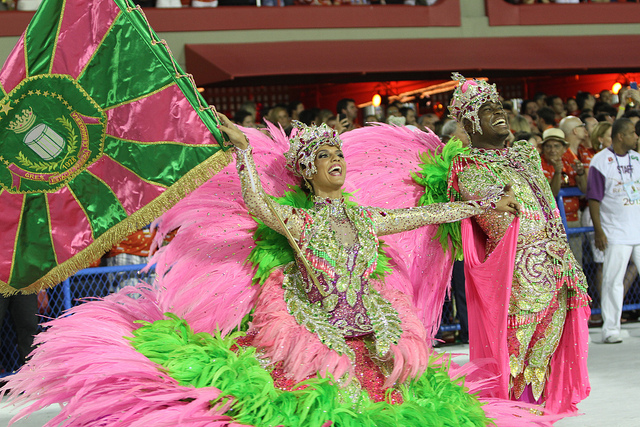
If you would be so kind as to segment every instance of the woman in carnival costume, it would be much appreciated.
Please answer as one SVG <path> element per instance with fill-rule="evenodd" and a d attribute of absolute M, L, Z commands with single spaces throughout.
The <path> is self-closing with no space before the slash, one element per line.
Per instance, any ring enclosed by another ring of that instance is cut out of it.
<path fill-rule="evenodd" d="M 352 202 L 342 189 L 347 171 L 339 136 L 329 127 L 307 127 L 297 122 L 289 141 L 283 131 L 270 125 L 271 139 L 254 130 L 245 129 L 253 148 L 244 135 L 224 116 L 222 127 L 237 150 L 236 175 L 232 164 L 160 219 L 158 239 L 179 226 L 177 237 L 154 256 L 158 278 L 153 287 L 143 284 L 76 307 L 67 316 L 51 321 L 46 331 L 36 338 L 38 346 L 26 365 L 8 383 L 14 403 L 32 402 L 18 418 L 53 403 L 62 403 L 60 414 L 46 425 L 101 426 L 281 426 L 407 426 L 546 425 L 550 418 L 529 413 L 532 406 L 500 399 L 479 397 L 498 383 L 476 364 L 456 367 L 447 356 L 436 356 L 429 346 L 442 298 L 418 294 L 410 285 L 415 274 L 407 265 L 403 249 L 414 252 L 420 241 L 431 241 L 432 233 L 389 235 L 429 224 L 462 219 L 495 209 L 516 214 L 519 205 L 499 188 L 485 199 L 402 209 L 364 208 Z M 437 138 L 388 126 L 374 130 L 355 131 L 344 148 L 361 158 L 356 184 L 376 183 L 383 173 L 391 179 L 373 189 L 371 199 L 395 192 L 398 206 L 417 197 L 399 183 L 410 181 L 393 166 L 410 168 L 418 164 L 417 148 L 438 148 Z M 411 267 L 419 270 L 435 261 L 433 275 L 448 280 L 442 250 Z M 301 176 L 311 195 L 296 187 L 277 200 L 266 196 L 263 184 L 271 191 L 282 191 Z M 390 260 L 381 251 L 380 235 L 388 235 Z M 395 157 L 377 156 L 373 153 L 394 153 Z M 136 300 L 127 296 L 131 293 L 142 295 Z M 233 331 L 248 327 L 247 334 Z"/>

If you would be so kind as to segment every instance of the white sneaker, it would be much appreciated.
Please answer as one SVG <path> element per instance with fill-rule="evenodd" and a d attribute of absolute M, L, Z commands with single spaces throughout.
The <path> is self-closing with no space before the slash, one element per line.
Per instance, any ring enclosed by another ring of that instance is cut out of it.
<path fill-rule="evenodd" d="M 614 335 L 609 336 L 605 338 L 604 338 L 603 342 L 606 344 L 613 344 L 622 343 L 623 341 L 620 335 L 616 334 Z"/>

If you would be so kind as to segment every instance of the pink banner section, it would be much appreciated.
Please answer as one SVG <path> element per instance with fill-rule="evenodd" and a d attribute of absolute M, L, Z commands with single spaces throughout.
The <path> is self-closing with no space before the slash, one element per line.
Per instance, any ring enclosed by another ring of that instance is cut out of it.
<path fill-rule="evenodd" d="M 14 248 L 17 232 L 19 225 L 19 220 L 22 214 L 22 207 L 24 195 L 20 194 L 11 194 L 6 191 L 0 189 L 0 204 L 2 211 L 3 218 L 12 218 L 12 220 L 0 221 L 0 281 L 8 282 L 11 269 Z"/>
<path fill-rule="evenodd" d="M 153 185 L 142 180 L 135 174 L 124 167 L 114 160 L 104 154 L 100 159 L 88 167 L 87 170 L 105 182 L 112 190 L 123 206 L 127 214 L 130 215 L 143 207 L 152 201 L 164 192 L 164 187 Z"/>
<path fill-rule="evenodd" d="M 18 42 L 8 57 L 4 65 L 0 71 L 0 83 L 5 91 L 8 93 L 16 87 L 26 76 L 25 54 L 24 49 L 24 35 L 20 37 Z"/>
<path fill-rule="evenodd" d="M 143 142 L 154 142 L 161 141 L 180 142 L 188 144 L 218 144 L 214 138 L 176 85 L 172 85 L 161 91 L 127 104 L 122 105 L 106 111 L 108 117 L 107 134 L 119 138 Z"/>
<path fill-rule="evenodd" d="M 93 241 L 91 229 L 89 222 L 84 212 L 79 204 L 66 186 L 54 193 L 46 194 L 49 207 L 53 243 L 58 263 L 64 262 L 88 246 Z M 69 227 L 68 224 L 74 224 L 74 227 Z"/>
<path fill-rule="evenodd" d="M 99 2 L 84 0 L 75 0 L 72 4 L 66 1 L 55 55 L 52 70 L 52 74 L 67 74 L 77 78 L 93 55 L 118 14 L 120 10 L 114 1 L 105 1 Z"/>

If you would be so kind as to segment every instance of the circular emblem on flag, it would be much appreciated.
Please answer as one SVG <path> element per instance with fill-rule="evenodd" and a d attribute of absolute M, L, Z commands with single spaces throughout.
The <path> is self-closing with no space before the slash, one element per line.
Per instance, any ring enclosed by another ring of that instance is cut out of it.
<path fill-rule="evenodd" d="M 107 121 L 105 113 L 74 79 L 67 75 L 56 75 L 47 74 L 30 77 L 24 80 L 0 101 L 0 177 L 0 187 L 11 193 L 45 193 L 54 192 L 85 169 L 102 155 L 105 131 Z"/>

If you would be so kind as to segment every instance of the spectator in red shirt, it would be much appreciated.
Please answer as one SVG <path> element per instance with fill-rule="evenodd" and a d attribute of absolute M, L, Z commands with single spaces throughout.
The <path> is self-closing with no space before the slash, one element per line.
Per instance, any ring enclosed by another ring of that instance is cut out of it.
<path fill-rule="evenodd" d="M 589 163 L 595 152 L 592 147 L 588 132 L 584 123 L 579 118 L 572 116 L 568 116 L 561 121 L 559 126 L 565 135 L 565 140 L 568 145 L 568 156 L 573 156 L 570 163 L 573 163 L 575 159 L 579 160 L 584 168 L 588 169 Z M 585 189 L 581 189 L 584 193 L 586 186 Z"/>
<path fill-rule="evenodd" d="M 582 192 L 586 192 L 587 177 L 583 164 L 568 148 L 568 144 L 561 129 L 551 128 L 543 132 L 542 153 L 541 160 L 543 172 L 549 181 L 553 193 L 556 197 L 561 187 L 578 187 Z M 580 197 L 564 197 L 563 202 L 568 228 L 580 227 Z M 582 235 L 570 235 L 569 240 L 570 246 L 578 262 L 582 264 Z"/>

